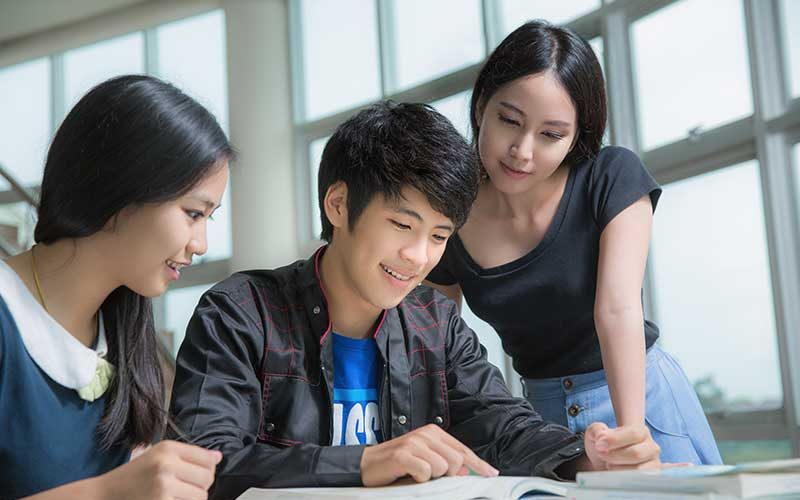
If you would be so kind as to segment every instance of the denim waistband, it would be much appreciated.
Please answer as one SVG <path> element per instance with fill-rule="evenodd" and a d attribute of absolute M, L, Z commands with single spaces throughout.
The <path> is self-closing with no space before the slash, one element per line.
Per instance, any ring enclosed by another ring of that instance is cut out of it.
<path fill-rule="evenodd" d="M 557 397 L 562 397 L 566 395 L 596 388 L 607 384 L 605 371 L 601 369 L 596 371 L 566 376 L 540 379 L 535 379 L 521 378 L 524 390 L 526 390 L 526 394 L 535 394 L 535 399 L 543 399 Z M 664 353 L 659 346 L 655 344 L 647 349 L 646 358 L 646 367 L 648 368 L 660 360 Z"/>

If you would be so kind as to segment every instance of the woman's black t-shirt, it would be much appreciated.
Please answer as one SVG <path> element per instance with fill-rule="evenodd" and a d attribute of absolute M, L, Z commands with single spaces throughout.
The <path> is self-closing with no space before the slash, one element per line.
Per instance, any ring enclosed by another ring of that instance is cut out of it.
<path fill-rule="evenodd" d="M 602 369 L 601 354 L 593 316 L 596 289 L 600 234 L 616 215 L 646 194 L 650 195 L 654 211 L 662 190 L 635 153 L 620 147 L 605 147 L 595 158 L 571 167 L 566 186 L 555 215 L 541 242 L 529 253 L 509 263 L 485 269 L 473 261 L 457 234 L 451 237 L 440 263 L 426 278 L 432 282 L 443 285 L 459 284 L 471 310 L 494 328 L 501 338 L 504 349 L 512 358 L 515 370 L 525 378 L 550 378 L 589 372 Z M 651 347 L 660 333 L 655 323 L 644 320 L 646 346 Z"/>

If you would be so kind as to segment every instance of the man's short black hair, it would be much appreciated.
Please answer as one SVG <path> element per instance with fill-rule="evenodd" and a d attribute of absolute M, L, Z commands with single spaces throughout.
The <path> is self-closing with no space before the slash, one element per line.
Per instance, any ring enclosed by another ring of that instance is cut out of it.
<path fill-rule="evenodd" d="M 432 208 L 449 218 L 457 229 L 463 225 L 476 196 L 479 179 L 479 169 L 474 150 L 446 118 L 428 105 L 386 101 L 376 103 L 357 113 L 338 127 L 325 146 L 318 174 L 318 194 L 322 226 L 321 237 L 328 242 L 332 240 L 333 228 L 324 211 L 324 199 L 329 187 L 340 180 L 347 185 L 348 222 L 351 230 L 370 201 L 378 194 L 389 200 L 399 199 L 404 187 L 414 187 L 425 195 Z"/>

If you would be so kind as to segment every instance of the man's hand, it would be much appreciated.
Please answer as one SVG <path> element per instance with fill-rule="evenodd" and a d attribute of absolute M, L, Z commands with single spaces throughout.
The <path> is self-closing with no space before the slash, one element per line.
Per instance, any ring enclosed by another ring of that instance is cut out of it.
<path fill-rule="evenodd" d="M 497 476 L 499 471 L 481 459 L 470 449 L 436 425 L 430 424 L 402 436 L 383 443 L 365 448 L 361 461 L 361 477 L 365 486 L 380 486 L 389 484 L 402 477 L 408 475 L 418 482 L 422 482 L 445 475 L 451 476 L 468 474 L 468 468 L 485 477 Z"/>
<path fill-rule="evenodd" d="M 648 469 L 656 469 L 662 466 L 659 458 L 660 448 L 651 437 L 649 430 L 644 424 L 624 426 L 613 429 L 609 429 L 604 423 L 596 422 L 587 427 L 584 440 L 586 453 L 589 464 L 580 464 L 578 469 L 582 469 L 581 465 L 588 465 L 589 470 Z"/>

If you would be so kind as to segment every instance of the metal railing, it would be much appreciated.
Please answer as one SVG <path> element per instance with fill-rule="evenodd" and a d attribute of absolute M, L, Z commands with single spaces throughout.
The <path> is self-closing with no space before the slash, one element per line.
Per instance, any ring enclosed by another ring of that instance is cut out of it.
<path fill-rule="evenodd" d="M 26 188 L 0 163 L 0 177 L 4 178 L 10 186 L 10 192 L 6 192 L 12 196 L 5 196 L 7 202 L 22 202 L 35 209 L 38 207 L 38 196 L 36 192 Z M 16 241 L 11 241 L 0 233 L 0 253 L 9 256 L 16 254 L 25 249 Z"/>

